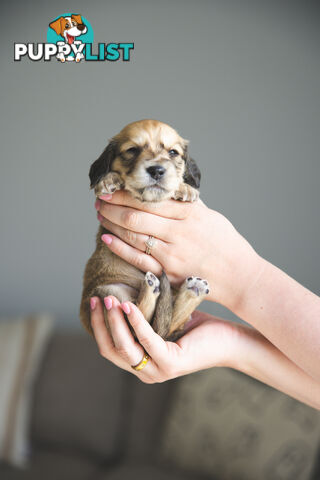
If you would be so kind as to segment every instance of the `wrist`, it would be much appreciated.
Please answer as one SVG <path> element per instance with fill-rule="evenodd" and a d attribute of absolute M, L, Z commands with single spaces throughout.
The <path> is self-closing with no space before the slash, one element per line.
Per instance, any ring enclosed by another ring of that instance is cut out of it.
<path fill-rule="evenodd" d="M 229 337 L 228 347 L 225 351 L 225 354 L 220 366 L 234 369 L 245 373 L 248 369 L 247 363 L 248 361 L 248 351 L 251 335 L 251 328 L 241 324 L 234 322 L 228 322 L 232 330 L 232 333 Z"/>
<path fill-rule="evenodd" d="M 210 260 L 206 263 L 204 276 L 209 282 L 211 288 L 207 300 L 221 304 L 237 315 L 248 297 L 252 288 L 261 276 L 266 266 L 266 260 L 259 256 L 251 246 L 243 239 L 245 244 L 240 248 L 235 249 L 236 254 L 233 258 L 229 258 L 221 272 L 213 271 L 210 265 L 214 264 Z"/>
<path fill-rule="evenodd" d="M 254 288 L 262 277 L 268 263 L 265 259 L 260 256 L 252 249 L 251 255 L 248 256 L 244 261 L 243 269 L 234 276 L 234 281 L 237 284 L 234 287 L 235 292 L 233 296 L 230 296 L 231 300 L 227 306 L 233 313 L 239 316 L 251 295 Z"/>

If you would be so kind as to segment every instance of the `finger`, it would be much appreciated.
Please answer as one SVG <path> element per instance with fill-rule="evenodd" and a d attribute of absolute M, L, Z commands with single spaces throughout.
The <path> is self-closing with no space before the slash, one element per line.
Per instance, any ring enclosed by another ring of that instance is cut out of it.
<path fill-rule="evenodd" d="M 142 313 L 132 302 L 126 302 L 120 305 L 126 314 L 130 323 L 134 330 L 140 343 L 155 362 L 160 364 L 167 360 L 167 349 L 166 342 L 158 335 L 155 332 L 149 323 L 145 319 Z"/>
<path fill-rule="evenodd" d="M 127 230 L 122 227 L 111 222 L 103 217 L 98 213 L 97 217 L 100 222 L 106 229 L 114 234 L 121 239 L 126 243 L 145 253 L 146 247 L 146 243 L 149 238 L 149 236 L 143 234 L 139 234 L 130 230 Z M 167 258 L 168 254 L 168 245 L 161 240 L 156 239 L 152 248 L 152 256 L 155 258 L 161 263 Z"/>
<path fill-rule="evenodd" d="M 144 351 L 141 345 L 137 342 L 135 340 L 124 317 L 123 312 L 120 306 L 120 303 L 116 297 L 112 296 L 108 296 L 103 300 L 108 311 L 108 321 L 115 349 L 122 359 L 126 362 L 128 367 L 138 364 L 144 356 Z"/>
<path fill-rule="evenodd" d="M 168 242 L 172 237 L 172 229 L 174 229 L 176 220 L 173 220 L 137 210 L 133 209 L 133 208 L 107 204 L 106 202 L 101 202 L 99 210 L 100 214 L 111 222 L 124 228 L 135 232 L 153 236 L 160 239 Z"/>
<path fill-rule="evenodd" d="M 136 199 L 126 190 L 120 190 L 113 194 L 110 199 L 110 195 L 98 197 L 102 200 L 111 204 L 125 206 L 164 217 L 174 219 L 183 219 L 187 217 L 192 207 L 192 203 L 177 201 L 172 199 L 159 202 L 154 202 L 150 203 L 142 202 Z"/>
<path fill-rule="evenodd" d="M 115 351 L 113 342 L 110 334 L 106 326 L 104 317 L 103 308 L 101 300 L 97 297 L 92 297 L 91 301 L 92 301 L 93 308 L 91 311 L 91 324 L 98 347 L 101 355 L 109 360 L 114 361 L 115 359 Z"/>
<path fill-rule="evenodd" d="M 133 247 L 124 242 L 116 236 L 108 234 L 102 236 L 103 240 L 111 251 L 126 261 L 140 270 L 144 272 L 150 271 L 154 273 L 155 275 L 160 276 L 162 272 L 162 267 L 160 263 L 152 256 L 142 252 L 140 250 Z"/>
<path fill-rule="evenodd" d="M 103 311 L 103 307 L 101 301 L 98 297 L 92 297 L 93 303 L 93 308 L 91 311 L 91 323 L 100 353 L 103 357 L 115 364 L 117 366 L 139 377 L 143 381 L 152 384 L 157 374 L 157 369 L 152 359 L 148 359 L 148 367 L 146 370 L 147 364 L 143 371 L 135 371 L 127 362 L 122 359 L 116 350 L 111 335 L 106 326 Z M 143 356 L 143 354 L 139 361 L 140 362 Z"/>
<path fill-rule="evenodd" d="M 95 338 L 98 346 L 99 352 L 104 358 L 110 361 L 119 367 L 130 372 L 133 371 L 126 361 L 124 361 L 116 350 L 110 333 L 107 328 L 104 317 L 103 308 L 102 304 L 99 298 L 95 297 L 92 297 L 94 305 L 94 309 L 91 312 L 91 323 Z"/>

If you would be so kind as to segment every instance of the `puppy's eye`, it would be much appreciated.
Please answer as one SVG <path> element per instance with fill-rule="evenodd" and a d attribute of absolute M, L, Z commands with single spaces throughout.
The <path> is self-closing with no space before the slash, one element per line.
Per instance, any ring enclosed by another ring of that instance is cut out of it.
<path fill-rule="evenodd" d="M 65 29 L 69 29 L 71 27 L 67 24 L 66 23 Z"/>
<path fill-rule="evenodd" d="M 125 151 L 127 152 L 125 153 L 133 154 L 137 154 L 139 152 L 139 148 L 137 147 L 131 147 Z"/>
<path fill-rule="evenodd" d="M 72 22 L 72 26 L 76 26 L 76 23 L 74 22 Z"/>
<path fill-rule="evenodd" d="M 172 148 L 169 152 L 169 154 L 171 157 L 175 157 L 179 155 L 179 152 L 177 150 L 173 149 Z"/>

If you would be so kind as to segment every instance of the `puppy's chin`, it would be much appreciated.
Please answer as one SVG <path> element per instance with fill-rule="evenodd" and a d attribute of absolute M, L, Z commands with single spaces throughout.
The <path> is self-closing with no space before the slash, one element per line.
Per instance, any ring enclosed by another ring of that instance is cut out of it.
<path fill-rule="evenodd" d="M 136 198 L 143 202 L 160 202 L 167 199 L 171 198 L 173 196 L 173 192 L 167 190 L 157 185 L 151 185 L 153 186 L 148 186 L 142 189 L 137 189 L 133 190 L 129 189 L 135 198 Z"/>

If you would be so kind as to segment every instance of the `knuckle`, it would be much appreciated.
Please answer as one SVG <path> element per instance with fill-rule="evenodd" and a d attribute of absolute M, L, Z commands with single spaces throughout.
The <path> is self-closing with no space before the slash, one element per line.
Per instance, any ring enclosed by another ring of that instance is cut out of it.
<path fill-rule="evenodd" d="M 140 335 L 139 338 L 140 345 L 141 343 L 145 349 L 145 350 L 149 351 L 151 346 L 151 342 L 149 337 L 147 337 L 144 335 Z"/>
<path fill-rule="evenodd" d="M 120 356 L 126 361 L 130 360 L 129 359 L 129 351 L 128 346 L 124 345 L 121 345 L 117 347 L 117 351 Z"/>
<path fill-rule="evenodd" d="M 124 241 L 127 243 L 131 244 L 135 244 L 136 242 L 137 237 L 136 233 L 130 230 L 125 230 L 124 237 Z"/>
<path fill-rule="evenodd" d="M 137 227 L 139 220 L 138 214 L 134 211 L 132 210 L 128 210 L 123 213 L 123 222 L 126 227 L 130 229 L 134 229 Z"/>

